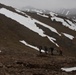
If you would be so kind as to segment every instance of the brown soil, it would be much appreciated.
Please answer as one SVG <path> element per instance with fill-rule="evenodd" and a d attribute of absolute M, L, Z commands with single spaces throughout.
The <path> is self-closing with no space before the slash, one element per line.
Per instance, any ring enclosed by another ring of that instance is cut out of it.
<path fill-rule="evenodd" d="M 36 54 L 28 53 L 9 53 L 11 54 L 6 53 L 4 54 L 0 53 L 0 75 L 76 75 L 76 71 L 74 72 L 66 73 L 68 72 L 61 71 L 61 68 L 64 67 L 71 67 L 76 66 L 76 60 L 75 60 L 76 58 L 74 57 L 65 56 L 63 55 L 64 56 L 55 55 L 51 56 L 53 55 L 47 54 L 47 55 L 43 53 L 44 54 L 40 54 L 37 52 L 33 52 Z"/>
<path fill-rule="evenodd" d="M 19 42 L 20 40 L 24 40 L 31 45 L 38 47 L 39 46 L 43 46 L 44 48 L 45 44 L 47 47 L 51 46 L 56 48 L 57 49 L 55 45 L 51 42 L 50 41 L 47 37 L 42 37 L 38 34 L 34 32 L 26 27 L 7 17 L 1 14 L 0 15 L 0 51 L 1 49 L 0 56 L 0 75 L 76 75 L 76 71 L 68 73 L 67 73 L 63 71 L 61 71 L 61 68 L 64 67 L 71 67 L 76 66 L 76 39 L 75 37 L 72 41 L 67 38 L 63 35 L 61 37 L 54 33 L 48 29 L 36 23 L 38 27 L 39 27 L 45 31 L 43 32 L 51 37 L 57 38 L 55 39 L 58 41 L 56 41 L 63 49 L 63 56 L 59 56 L 58 54 L 52 56 L 50 53 L 46 55 L 47 54 L 41 53 L 43 54 L 39 54 L 39 52 L 34 49 L 31 48 Z M 57 29 L 59 33 L 63 32 L 67 33 L 66 32 L 69 34 L 73 34 L 71 35 L 76 36 L 76 32 L 72 30 L 69 29 L 69 28 L 62 26 L 62 23 L 54 21 L 51 21 L 50 19 L 50 15 L 48 19 L 41 17 L 35 13 L 27 13 L 26 11 L 27 14 L 36 19 Z M 6 6 L 0 4 L 0 8 L 4 7 L 14 12 L 16 12 L 13 8 Z"/>

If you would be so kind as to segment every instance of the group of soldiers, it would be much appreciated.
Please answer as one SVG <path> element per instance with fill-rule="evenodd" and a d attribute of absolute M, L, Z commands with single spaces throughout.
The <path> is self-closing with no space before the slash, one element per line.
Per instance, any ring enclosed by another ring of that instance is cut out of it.
<path fill-rule="evenodd" d="M 46 55 L 50 50 L 52 56 L 53 54 L 54 56 L 54 52 L 55 48 L 51 47 L 48 48 L 47 46 L 44 46 L 44 48 L 41 46 L 37 47 L 39 48 L 40 55 L 42 52 L 41 50 L 43 49 L 45 52 Z M 59 55 L 62 55 L 62 50 L 59 46 L 59 50 L 56 52 L 59 52 Z"/>

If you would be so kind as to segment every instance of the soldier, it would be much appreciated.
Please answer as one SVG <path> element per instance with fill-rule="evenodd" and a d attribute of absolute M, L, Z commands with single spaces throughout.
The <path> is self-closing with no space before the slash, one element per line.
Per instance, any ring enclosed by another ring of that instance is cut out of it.
<path fill-rule="evenodd" d="M 62 49 L 63 48 L 59 47 L 59 55 L 62 55 Z"/>
<path fill-rule="evenodd" d="M 54 48 L 52 47 L 48 48 L 51 50 L 51 55 L 53 55 Z"/>
<path fill-rule="evenodd" d="M 60 50 L 59 53 L 59 55 L 62 55 L 62 50 Z"/>
<path fill-rule="evenodd" d="M 59 55 L 62 55 L 62 52 L 61 49 Z"/>
<path fill-rule="evenodd" d="M 47 54 L 48 49 L 46 48 L 48 47 L 44 46 L 45 53 Z"/>
<path fill-rule="evenodd" d="M 39 46 L 39 52 L 42 53 L 41 50 L 42 50 L 42 46 Z"/>

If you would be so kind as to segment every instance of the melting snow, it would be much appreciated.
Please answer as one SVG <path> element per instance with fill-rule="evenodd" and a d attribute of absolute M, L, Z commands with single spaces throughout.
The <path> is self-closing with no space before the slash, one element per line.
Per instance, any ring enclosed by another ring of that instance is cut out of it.
<path fill-rule="evenodd" d="M 76 30 L 76 25 L 69 20 L 65 20 L 71 25 L 71 28 Z"/>
<path fill-rule="evenodd" d="M 37 50 L 38 50 L 38 48 L 31 45 L 27 43 L 23 40 L 21 41 L 20 42 L 28 46 Z"/>
<path fill-rule="evenodd" d="M 17 9 L 15 9 L 15 11 L 21 13 L 25 15 L 25 13 Z"/>
<path fill-rule="evenodd" d="M 4 8 L 2 8 L 1 10 L 0 8 L 0 13 L 18 22 L 31 30 L 37 33 L 43 37 L 47 36 L 51 42 L 53 42 L 57 47 L 57 45 L 54 41 L 53 39 L 48 36 L 44 34 L 44 31 L 36 26 L 35 22 L 38 23 L 43 26 L 58 34 L 58 35 L 62 35 L 58 33 L 57 30 L 52 27 L 45 24 L 37 20 L 33 19 L 31 19 L 28 15 L 28 18 L 18 14 L 14 12 L 8 10 Z M 15 10 L 18 12 L 21 12 L 17 10 Z"/>
<path fill-rule="evenodd" d="M 31 19 L 29 16 L 28 18 L 13 12 L 8 10 L 4 8 L 2 8 L 1 10 L 0 8 L 0 13 L 3 14 L 8 17 L 16 21 L 30 29 L 35 32 L 42 36 L 45 36 L 45 34 L 42 34 L 45 32 L 43 30 L 38 28 L 35 23 L 36 22 L 43 26 L 48 28 L 52 31 L 58 34 L 59 35 L 60 35 L 57 31 L 57 30 L 52 27 L 45 24 L 41 22 L 34 19 Z M 18 10 L 18 12 L 19 12 L 19 11 Z"/>
<path fill-rule="evenodd" d="M 19 42 L 23 43 L 25 45 L 30 47 L 39 51 L 40 50 L 36 47 L 29 44 L 23 40 Z M 44 52 L 44 50 L 41 50 L 41 52 Z"/>
<path fill-rule="evenodd" d="M 35 23 L 35 22 L 38 23 L 43 26 L 51 30 L 52 32 L 56 33 L 60 36 L 62 35 L 58 33 L 56 29 L 50 26 L 39 21 L 35 19 L 31 20 Z M 20 12 L 22 13 L 26 15 L 26 14 L 24 12 Z M 30 16 L 27 15 L 28 17 L 29 20 L 30 18 Z M 21 11 L 17 10 L 15 11 L 19 12 Z M 40 14 L 39 12 L 38 14 Z"/>
<path fill-rule="evenodd" d="M 58 33 L 56 29 L 50 26 L 39 21 L 34 19 L 36 23 L 37 23 L 49 29 L 53 32 L 58 34 L 60 36 L 62 35 Z"/>
<path fill-rule="evenodd" d="M 73 40 L 74 36 L 71 35 L 66 33 L 63 33 L 65 36 L 72 40 Z"/>
<path fill-rule="evenodd" d="M 27 8 L 23 10 L 26 10 L 24 11 L 30 12 L 30 9 Z"/>
<path fill-rule="evenodd" d="M 48 16 L 44 14 L 36 13 L 39 15 L 43 17 L 49 18 L 48 17 Z"/>
<path fill-rule="evenodd" d="M 17 9 L 14 10 L 20 13 L 24 14 L 26 14 Z"/>
<path fill-rule="evenodd" d="M 14 20 L 15 20 L 21 24 L 25 26 L 35 32 L 42 36 L 46 36 L 42 33 L 45 33 L 35 25 L 34 21 L 29 18 L 27 18 L 16 13 L 10 11 L 4 8 L 2 8 L 1 10 L 0 8 L 0 13 L 3 14 L 8 17 Z"/>
<path fill-rule="evenodd" d="M 72 67 L 70 68 L 61 68 L 61 70 L 68 72 L 75 71 L 76 69 L 76 67 Z"/>
<path fill-rule="evenodd" d="M 63 19 L 55 16 L 51 18 L 53 22 L 53 20 L 55 20 L 62 23 L 63 25 L 71 29 L 76 31 L 76 25 L 74 25 L 71 21 L 67 20 L 71 25 L 71 27 L 66 21 L 65 23 L 64 19 Z"/>
<path fill-rule="evenodd" d="M 53 16 L 57 16 L 57 14 L 52 12 L 50 12 L 50 14 L 53 18 Z"/>
<path fill-rule="evenodd" d="M 69 11 L 67 11 L 66 15 L 70 14 L 69 13 Z"/>
<path fill-rule="evenodd" d="M 0 49 L 0 54 L 2 52 Z"/>
<path fill-rule="evenodd" d="M 62 14 L 64 14 L 65 10 L 64 11 L 63 9 Z"/>
<path fill-rule="evenodd" d="M 35 23 L 35 22 L 38 23 L 43 26 L 51 30 L 52 32 L 56 33 L 60 36 L 62 35 L 58 33 L 56 29 L 52 27 L 41 22 L 35 19 L 31 20 Z M 30 18 L 30 16 L 27 15 L 28 17 L 29 20 Z M 21 11 L 17 10 L 15 11 L 19 12 Z M 24 14 L 26 13 L 20 12 Z M 39 12 L 38 14 L 40 14 Z"/>
<path fill-rule="evenodd" d="M 39 13 L 43 13 L 42 10 L 32 9 L 32 11 Z"/>
<path fill-rule="evenodd" d="M 17 9 L 15 9 L 15 11 L 20 13 L 26 16 L 27 17 L 33 19 L 25 13 Z"/>
<path fill-rule="evenodd" d="M 53 41 L 56 41 L 56 39 L 52 37 L 47 36 L 49 40 L 53 43 L 58 47 L 59 47 L 59 45 Z"/>

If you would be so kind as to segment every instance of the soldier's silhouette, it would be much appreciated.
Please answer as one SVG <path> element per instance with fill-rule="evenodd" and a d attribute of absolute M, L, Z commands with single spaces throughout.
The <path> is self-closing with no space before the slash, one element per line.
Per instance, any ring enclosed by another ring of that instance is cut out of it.
<path fill-rule="evenodd" d="M 51 55 L 53 55 L 54 48 L 52 47 L 48 48 L 51 50 Z"/>
<path fill-rule="evenodd" d="M 42 46 L 39 46 L 39 52 L 42 53 L 41 50 L 42 50 Z"/>
<path fill-rule="evenodd" d="M 45 55 L 46 53 L 47 55 L 48 50 L 46 46 L 44 46 Z"/>
<path fill-rule="evenodd" d="M 62 52 L 61 49 L 59 55 L 62 55 Z"/>
<path fill-rule="evenodd" d="M 59 47 L 59 55 L 60 55 L 64 54 L 62 53 L 62 49 L 63 48 Z"/>

